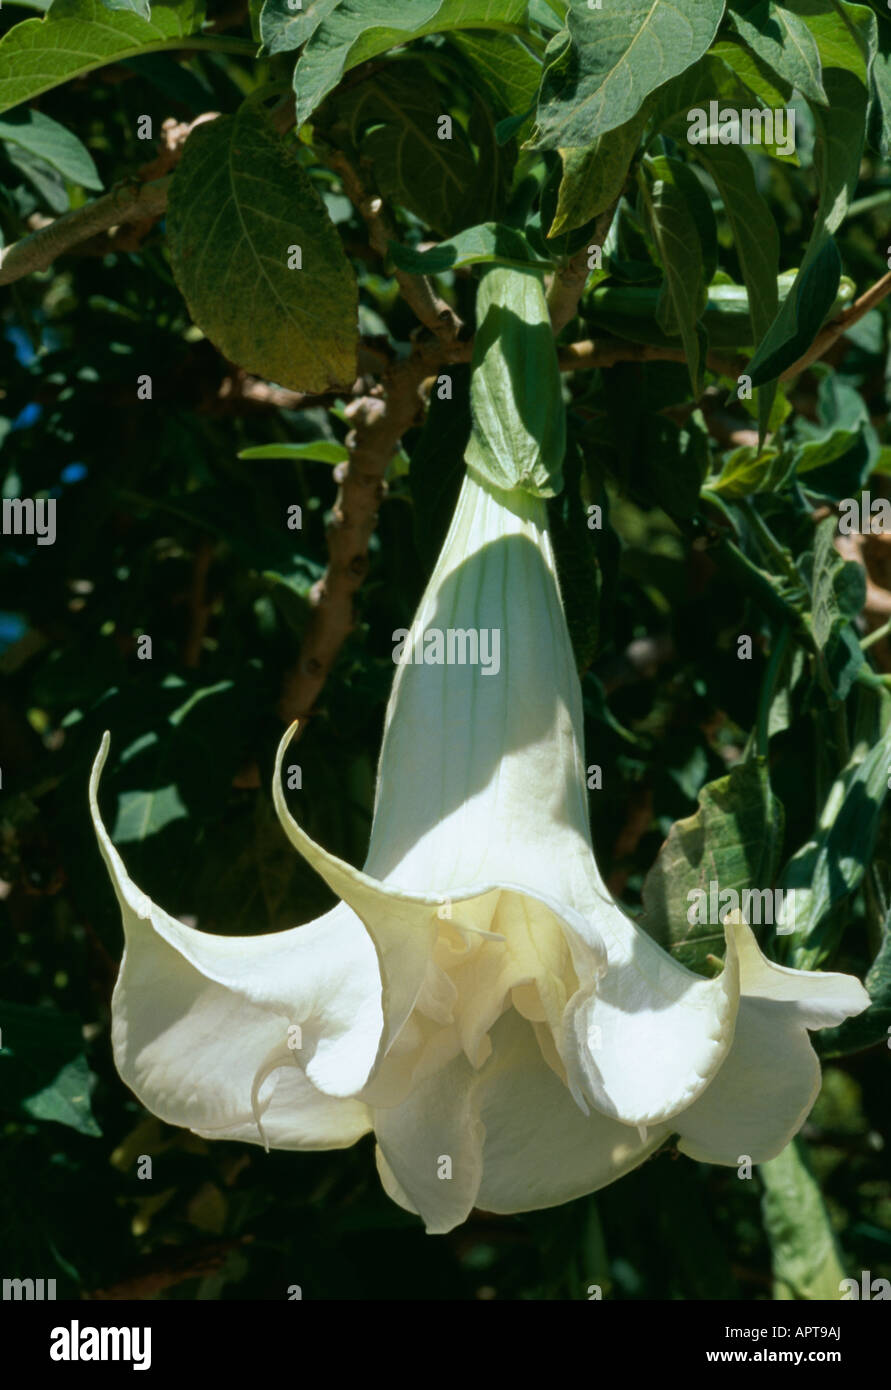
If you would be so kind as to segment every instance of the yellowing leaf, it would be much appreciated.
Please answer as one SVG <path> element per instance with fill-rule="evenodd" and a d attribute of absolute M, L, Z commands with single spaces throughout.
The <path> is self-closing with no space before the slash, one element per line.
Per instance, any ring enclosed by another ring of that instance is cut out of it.
<path fill-rule="evenodd" d="M 357 286 L 325 207 L 292 150 L 277 134 L 261 108 L 248 101 L 231 117 L 223 117 L 198 128 L 188 141 L 172 187 L 168 213 L 168 241 L 174 274 L 196 324 L 226 356 L 247 370 L 296 390 L 322 391 L 351 383 L 356 374 Z"/>

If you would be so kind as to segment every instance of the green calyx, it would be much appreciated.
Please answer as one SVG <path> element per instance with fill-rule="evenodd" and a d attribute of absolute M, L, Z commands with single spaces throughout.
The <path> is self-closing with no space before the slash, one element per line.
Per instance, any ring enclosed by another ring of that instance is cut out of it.
<path fill-rule="evenodd" d="M 566 431 L 561 382 L 556 350 L 542 282 L 537 271 L 493 266 L 482 278 L 477 297 L 477 327 L 471 369 L 471 406 L 473 429 L 464 457 L 469 470 L 493 486 L 507 491 L 518 487 L 536 497 L 553 497 L 561 491 Z"/>

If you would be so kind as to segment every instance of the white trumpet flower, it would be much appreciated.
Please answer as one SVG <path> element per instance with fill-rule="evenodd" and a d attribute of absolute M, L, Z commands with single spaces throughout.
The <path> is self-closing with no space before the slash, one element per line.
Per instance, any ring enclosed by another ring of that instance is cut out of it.
<path fill-rule="evenodd" d="M 519 489 L 504 492 L 468 473 L 446 541 L 405 645 L 423 655 L 422 633 L 455 633 L 452 651 L 472 655 L 472 633 L 500 631 L 500 669 L 433 658 L 398 665 L 387 712 L 369 851 L 360 871 L 317 846 L 293 819 L 281 788 L 281 764 L 292 730 L 280 745 L 273 796 L 285 833 L 341 901 L 319 920 L 271 935 L 221 938 L 184 926 L 134 886 L 100 819 L 96 793 L 109 736 L 95 762 L 90 801 L 99 843 L 121 907 L 127 943 L 113 1002 L 113 1043 L 118 1072 L 153 1114 L 202 1135 L 293 1149 L 343 1148 L 373 1129 L 384 1189 L 436 1234 L 459 1225 L 475 1205 L 500 1214 L 550 1206 L 605 1186 L 644 1160 L 671 1135 L 692 1158 L 725 1165 L 777 1155 L 803 1123 L 817 1095 L 821 1071 L 806 1031 L 838 1023 L 868 1006 L 867 992 L 852 976 L 784 969 L 765 958 L 746 924 L 728 925 L 725 970 L 716 980 L 699 977 L 675 962 L 624 914 L 604 885 L 592 852 L 584 775 L 581 694 L 560 597 L 544 502 Z"/>

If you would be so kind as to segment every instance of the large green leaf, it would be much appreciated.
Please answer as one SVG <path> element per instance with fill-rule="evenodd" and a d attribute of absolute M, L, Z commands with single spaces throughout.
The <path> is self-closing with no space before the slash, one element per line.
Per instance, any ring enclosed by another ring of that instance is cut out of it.
<path fill-rule="evenodd" d="M 688 68 L 709 49 L 723 14 L 724 0 L 687 0 L 683 7 L 649 0 L 631 0 L 592 11 L 584 0 L 571 0 L 567 21 L 570 42 L 556 41 L 552 59 L 544 74 L 533 143 L 536 148 L 588 147 L 602 134 L 625 124 L 636 114 L 650 93 Z"/>
<path fill-rule="evenodd" d="M 264 51 L 271 54 L 293 50 L 306 42 L 317 28 L 339 4 L 341 0 L 303 0 L 299 7 L 290 0 L 264 0 L 259 19 L 260 34 Z"/>
<path fill-rule="evenodd" d="M 801 357 L 813 341 L 836 297 L 841 274 L 841 263 L 838 251 L 831 236 L 825 232 L 810 244 L 792 289 L 785 299 L 773 324 L 746 368 L 753 385 L 759 386 L 776 378 Z"/>
<path fill-rule="evenodd" d="M 845 1273 L 819 1184 L 812 1171 L 803 1141 L 797 1137 L 775 1158 L 759 1166 L 759 1174 L 764 1185 L 763 1210 L 765 1229 L 770 1241 L 775 1300 L 839 1300 Z"/>
<path fill-rule="evenodd" d="M 9 109 L 69 80 L 109 63 L 119 62 L 140 53 L 177 48 L 177 41 L 196 33 L 203 19 L 203 5 L 197 0 L 182 0 L 178 3 L 155 3 L 149 20 L 127 10 L 110 11 L 98 0 L 55 0 L 45 19 L 30 18 L 17 24 L 0 40 L 0 111 Z"/>
<path fill-rule="evenodd" d="M 835 298 L 842 266 L 832 236 L 844 219 L 855 189 L 865 136 L 867 91 L 854 74 L 832 68 L 824 70 L 824 83 L 831 102 L 828 110 L 818 106 L 812 107 L 817 131 L 814 158 L 820 181 L 820 201 L 811 240 L 794 285 L 747 370 L 755 386 L 772 379 L 796 362 L 811 344 Z"/>
<path fill-rule="evenodd" d="M 804 20 L 790 10 L 772 0 L 761 0 L 753 5 L 744 1 L 730 5 L 730 19 L 733 27 L 749 48 L 783 80 L 795 87 L 810 101 L 827 104 L 828 98 L 822 83 L 822 71 L 819 48 L 813 35 Z"/>
<path fill-rule="evenodd" d="M 412 0 L 412 5 L 395 10 L 390 0 L 341 0 L 340 5 L 321 22 L 311 35 L 295 68 L 296 118 L 298 127 L 304 123 L 326 95 L 335 88 L 345 72 L 393 47 L 424 35 L 458 29 L 507 29 L 521 22 L 525 13 L 525 0 Z"/>
<path fill-rule="evenodd" d="M 756 99 L 753 105 L 760 104 L 771 110 L 778 110 L 787 105 L 792 95 L 793 88 L 744 44 L 732 36 L 713 45 L 707 58 L 720 63 L 745 85 Z M 797 161 L 797 156 L 793 154 L 789 158 Z"/>
<path fill-rule="evenodd" d="M 758 191 L 752 165 L 745 151 L 736 145 L 696 146 L 696 152 L 714 178 L 731 228 L 748 294 L 748 302 L 755 344 L 760 344 L 776 314 L 778 305 L 777 278 L 779 267 L 779 236 L 769 207 Z M 775 383 L 759 390 L 758 417 L 762 436 L 766 432 L 776 390 Z"/>
<path fill-rule="evenodd" d="M 678 161 L 662 156 L 646 159 L 639 170 L 639 183 L 649 219 L 649 224 L 665 274 L 665 292 L 660 301 L 659 324 L 668 334 L 679 333 L 684 346 L 694 397 L 700 395 L 703 354 L 698 324 L 707 302 L 709 276 L 702 235 L 714 234 L 714 219 L 704 192 L 689 169 Z M 707 214 L 705 224 L 700 219 L 704 203 Z"/>
<path fill-rule="evenodd" d="M 750 759 L 733 767 L 729 774 L 704 786 L 698 794 L 699 807 L 694 814 L 675 823 L 646 877 L 642 891 L 644 914 L 640 924 L 650 935 L 690 968 L 702 969 L 709 954 L 723 951 L 724 931 L 720 923 L 691 923 L 687 917 L 695 900 L 688 897 L 692 890 L 703 890 L 708 897 L 712 882 L 718 885 L 717 892 L 766 889 L 771 885 L 782 834 L 782 809 L 772 795 L 764 759 Z"/>
<path fill-rule="evenodd" d="M 86 1061 L 82 1031 L 77 1018 L 50 1007 L 29 1006 L 2 1001 L 0 1005 L 0 1029 L 2 1036 L 0 1055 L 0 1102 L 5 1108 L 19 1107 L 35 1119 L 56 1121 L 88 1136 L 99 1136 L 101 1131 L 90 1110 L 90 1094 L 94 1080 Z"/>
<path fill-rule="evenodd" d="M 503 33 L 496 30 L 454 30 L 448 34 L 448 42 L 460 51 L 485 89 L 494 105 L 503 109 L 504 114 L 519 117 L 530 110 L 535 100 L 541 76 L 541 62 L 517 35 Z"/>
<path fill-rule="evenodd" d="M 561 148 L 563 172 L 560 184 L 556 211 L 548 235 L 553 237 L 582 226 L 608 208 L 621 193 L 649 113 L 649 103 L 645 103 L 638 112 L 626 123 L 603 134 L 588 148 Z"/>
<path fill-rule="evenodd" d="M 88 190 L 100 190 L 103 185 L 91 155 L 79 138 L 45 113 L 29 108 L 7 114 L 5 119 L 0 120 L 0 139 L 18 146 L 41 159 L 69 180 Z"/>
<path fill-rule="evenodd" d="M 865 136 L 867 93 L 860 81 L 851 72 L 828 68 L 825 74 L 825 84 L 831 103 L 829 111 L 819 107 L 813 107 L 816 130 L 814 160 L 820 182 L 820 196 L 816 224 L 817 229 L 835 233 L 844 219 L 856 187 Z"/>
<path fill-rule="evenodd" d="M 174 179 L 168 209 L 168 241 L 174 274 L 196 324 L 232 360 L 246 369 L 297 390 L 321 391 L 352 382 L 356 373 L 357 289 L 350 267 L 322 202 L 290 146 L 278 136 L 260 107 L 247 101 L 233 117 L 223 117 L 199 127 L 189 139 Z M 291 245 L 302 248 L 302 269 L 288 269 Z"/>
<path fill-rule="evenodd" d="M 772 82 L 766 84 L 756 60 L 737 44 L 720 43 L 690 68 L 666 84 L 653 98 L 650 128 L 650 145 L 654 144 L 658 136 L 666 134 L 687 146 L 691 112 L 697 107 L 708 114 L 710 101 L 717 101 L 721 110 L 729 108 L 737 113 L 764 105 L 783 107 L 791 94 L 791 88 L 778 89 Z M 778 144 L 765 141 L 760 146 L 760 151 L 793 164 L 798 162 L 795 152 L 781 156 Z M 713 146 L 698 146 L 701 151 Z"/>
<path fill-rule="evenodd" d="M 765 333 L 775 315 L 778 301 L 779 241 L 775 222 L 767 204 L 758 191 L 752 164 L 745 150 L 737 146 L 717 144 L 696 146 L 695 151 L 715 180 L 734 239 L 748 295 L 748 306 L 756 342 Z"/>
<path fill-rule="evenodd" d="M 466 223 L 468 202 L 472 193 L 477 167 L 470 141 L 458 121 L 453 123 L 451 140 L 437 138 L 437 112 L 430 98 L 437 91 L 423 63 L 390 64 L 386 71 L 363 82 L 333 100 L 336 114 L 335 130 L 341 129 L 353 146 L 370 166 L 378 189 L 387 200 L 411 210 L 427 226 L 446 236 Z"/>
<path fill-rule="evenodd" d="M 871 51 L 875 43 L 875 14 L 865 6 L 853 3 L 849 0 L 785 0 L 785 8 L 801 18 L 815 39 L 823 68 L 835 68 L 847 71 L 866 86 Z M 831 104 L 833 95 L 827 91 Z"/>

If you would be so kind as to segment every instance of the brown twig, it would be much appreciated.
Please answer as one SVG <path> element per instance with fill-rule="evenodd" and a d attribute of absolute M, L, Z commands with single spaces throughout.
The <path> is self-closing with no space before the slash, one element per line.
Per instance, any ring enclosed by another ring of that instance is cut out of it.
<path fill-rule="evenodd" d="M 687 360 L 684 349 L 629 342 L 624 339 L 582 340 L 562 347 L 558 354 L 561 370 L 568 371 L 612 366 L 620 362 L 670 361 L 683 363 Z M 720 375 L 737 377 L 745 368 L 745 359 L 741 357 L 729 357 L 711 351 L 706 358 L 709 369 Z"/>
<path fill-rule="evenodd" d="M 891 270 L 833 320 L 822 328 L 806 353 L 780 375 L 781 382 L 797 376 L 815 361 L 821 358 L 847 330 L 891 293 Z"/>
<path fill-rule="evenodd" d="M 118 237 L 116 247 L 106 243 L 105 235 L 113 228 L 136 223 L 136 245 L 166 209 L 171 180 L 170 173 L 180 159 L 187 138 L 197 126 L 217 118 L 219 113 L 207 112 L 186 124 L 169 117 L 161 126 L 160 150 L 154 158 L 139 169 L 137 179 L 123 181 L 101 197 L 44 225 L 0 252 L 0 285 L 10 283 L 26 275 L 47 269 L 57 257 L 77 249 L 81 253 L 90 254 L 89 244 L 95 237 L 100 239 L 95 248 L 100 254 L 109 249 L 135 249 Z"/>
<path fill-rule="evenodd" d="M 0 285 L 9 284 L 26 275 L 47 269 L 54 260 L 90 238 L 106 232 L 113 226 L 156 219 L 165 212 L 171 177 L 165 177 L 150 183 L 125 182 L 116 186 L 106 195 L 56 219 L 48 225 L 15 242 L 0 253 Z"/>
<path fill-rule="evenodd" d="M 565 264 L 554 273 L 548 292 L 548 305 L 554 333 L 556 337 L 576 314 L 578 303 L 585 286 L 590 270 L 588 263 L 589 247 L 585 244 Z M 592 235 L 592 245 L 602 247 L 610 228 L 617 204 L 617 200 L 597 218 Z"/>
<path fill-rule="evenodd" d="M 325 152 L 327 165 L 339 175 L 345 192 L 365 222 L 371 246 L 383 261 L 387 261 L 389 241 L 396 239 L 381 198 L 369 194 L 355 168 L 343 152 L 329 147 Z M 427 276 L 408 273 L 398 268 L 392 268 L 392 272 L 399 285 L 402 296 L 412 309 L 421 323 L 444 345 L 449 345 L 457 339 L 463 325 L 455 311 L 437 294 L 432 282 Z"/>
<path fill-rule="evenodd" d="M 459 342 L 447 347 L 434 339 L 416 344 L 411 357 L 390 366 L 376 392 L 354 399 L 345 410 L 352 426 L 345 443 L 351 457 L 333 471 L 339 488 L 327 534 L 329 560 L 324 576 L 311 590 L 312 612 L 297 662 L 286 673 L 278 708 L 279 715 L 286 724 L 309 715 L 345 639 L 354 627 L 354 596 L 367 574 L 369 541 L 375 528 L 379 506 L 386 492 L 385 472 L 402 436 L 416 419 L 421 407 L 419 387 L 440 365 L 465 358 L 467 345 Z"/>

